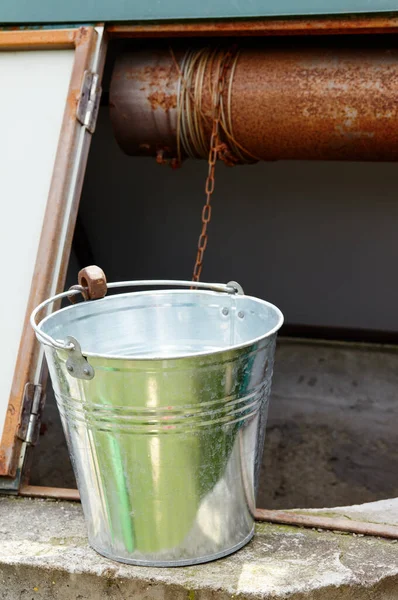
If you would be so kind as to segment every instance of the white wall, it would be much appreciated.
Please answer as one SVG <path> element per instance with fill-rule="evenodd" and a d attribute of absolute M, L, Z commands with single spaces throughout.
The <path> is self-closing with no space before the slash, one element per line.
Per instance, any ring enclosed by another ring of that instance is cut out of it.
<path fill-rule="evenodd" d="M 392 163 L 275 162 L 235 168 L 217 167 L 217 178 L 209 243 L 202 279 L 212 281 L 238 280 L 247 292 L 275 302 L 284 312 L 288 323 L 373 329 L 398 330 L 398 281 L 396 275 L 398 247 L 398 166 Z M 190 278 L 200 224 L 206 166 L 204 161 L 187 161 L 179 171 L 158 166 L 153 159 L 138 159 L 125 156 L 119 149 L 113 137 L 105 107 L 94 138 L 83 195 L 81 212 L 96 260 L 106 271 L 109 279 L 174 277 Z"/>
<path fill-rule="evenodd" d="M 36 258 L 51 179 L 74 57 L 74 50 L 0 52 L 0 180 L 1 184 L 0 201 L 1 210 L 0 223 L 0 267 L 2 286 L 0 302 L 0 329 L 1 335 L 0 358 L 0 440 L 9 398 Z"/>

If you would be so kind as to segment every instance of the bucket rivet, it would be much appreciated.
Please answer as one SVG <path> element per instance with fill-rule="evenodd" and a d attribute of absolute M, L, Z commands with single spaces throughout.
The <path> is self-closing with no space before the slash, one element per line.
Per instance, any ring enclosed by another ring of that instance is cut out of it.
<path fill-rule="evenodd" d="M 238 317 L 242 319 L 244 318 L 244 313 L 243 311 L 239 311 L 238 313 Z"/>
<path fill-rule="evenodd" d="M 72 373 L 73 371 L 74 370 L 72 365 L 68 364 L 67 366 L 67 370 Z"/>
<path fill-rule="evenodd" d="M 227 316 L 229 313 L 229 309 L 226 307 L 225 306 L 222 310 L 222 314 L 225 316 Z"/>

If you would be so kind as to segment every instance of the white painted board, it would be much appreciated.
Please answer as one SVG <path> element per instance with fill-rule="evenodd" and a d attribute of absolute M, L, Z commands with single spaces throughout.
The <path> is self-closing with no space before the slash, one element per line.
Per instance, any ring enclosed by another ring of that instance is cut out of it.
<path fill-rule="evenodd" d="M 74 57 L 74 50 L 60 50 L 0 52 L 0 270 L 1 284 L 0 307 L 0 435 L 1 439 L 30 289 L 49 190 Z"/>

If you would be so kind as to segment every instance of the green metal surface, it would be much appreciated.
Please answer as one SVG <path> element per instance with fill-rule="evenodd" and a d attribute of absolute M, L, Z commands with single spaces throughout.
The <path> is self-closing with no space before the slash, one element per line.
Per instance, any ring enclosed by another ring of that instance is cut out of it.
<path fill-rule="evenodd" d="M 158 0 L 148 0 L 141 2 L 134 0 L 70 0 L 66 2 L 54 2 L 54 0 L 4 0 L 0 5 L 0 23 L 72 23 L 108 21 L 133 21 L 234 18 L 325 15 L 392 12 L 398 12 L 398 0 L 299 0 L 280 0 L 276 2 L 268 0 L 198 0 L 176 0 L 169 2 Z"/>

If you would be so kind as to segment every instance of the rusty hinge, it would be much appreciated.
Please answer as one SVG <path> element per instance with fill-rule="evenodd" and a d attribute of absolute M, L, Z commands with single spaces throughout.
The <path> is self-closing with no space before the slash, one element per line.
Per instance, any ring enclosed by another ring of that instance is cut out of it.
<path fill-rule="evenodd" d="M 100 83 L 100 78 L 98 74 L 90 71 L 85 71 L 76 113 L 77 119 L 90 133 L 94 133 L 99 109 L 102 90 Z"/>
<path fill-rule="evenodd" d="M 27 383 L 24 390 L 23 409 L 22 408 L 21 423 L 18 432 L 18 437 L 30 445 L 35 445 L 38 439 L 40 430 L 40 417 L 44 402 L 44 397 L 43 390 L 41 385 L 36 385 L 31 383 Z"/>

